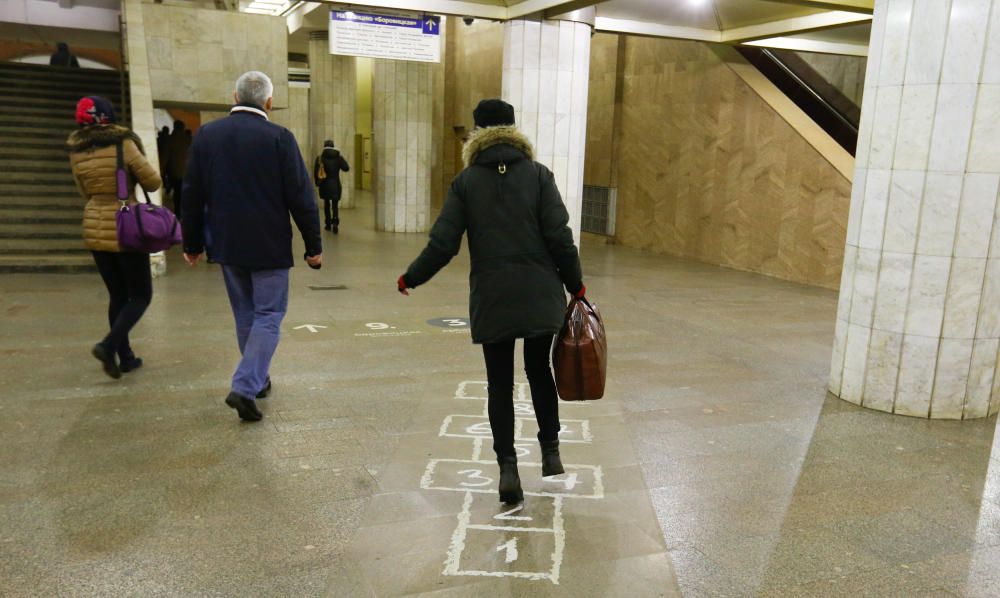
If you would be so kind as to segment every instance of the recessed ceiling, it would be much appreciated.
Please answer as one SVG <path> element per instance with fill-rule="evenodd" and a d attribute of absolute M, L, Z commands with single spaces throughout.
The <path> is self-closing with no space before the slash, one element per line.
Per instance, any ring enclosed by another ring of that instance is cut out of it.
<path fill-rule="evenodd" d="M 617 19 L 639 21 L 702 29 L 719 30 L 750 26 L 768 22 L 818 14 L 825 11 L 821 9 L 803 7 L 792 4 L 762 0 L 610 0 L 597 5 L 598 16 Z"/>
<path fill-rule="evenodd" d="M 810 41 L 815 51 L 864 55 L 870 35 L 870 15 L 857 12 L 845 12 L 816 7 L 836 4 L 853 5 L 855 10 L 864 10 L 864 0 L 826 0 L 822 3 L 805 0 L 610 0 L 595 4 L 598 31 L 626 33 L 728 43 L 755 43 L 765 46 L 768 39 L 781 40 Z M 515 18 L 518 14 L 517 6 L 523 5 L 525 9 L 558 11 L 569 0 L 534 0 L 525 6 L 526 0 L 451 0 L 446 3 L 449 14 L 481 16 L 494 19 Z M 336 5 L 320 5 L 309 1 L 293 27 L 292 43 L 297 49 L 305 46 L 305 30 L 318 30 L 327 28 L 328 9 Z M 407 8 L 417 10 L 424 6 L 444 6 L 441 0 L 361 0 L 352 7 L 371 6 L 373 11 L 380 5 L 393 9 Z M 260 2 L 299 6 L 290 0 L 254 0 Z M 253 0 L 241 0 L 245 4 Z"/>
<path fill-rule="evenodd" d="M 871 32 L 871 23 L 865 23 L 857 24 L 796 35 L 791 37 L 807 39 L 816 41 L 843 44 L 868 45 L 870 40 Z"/>

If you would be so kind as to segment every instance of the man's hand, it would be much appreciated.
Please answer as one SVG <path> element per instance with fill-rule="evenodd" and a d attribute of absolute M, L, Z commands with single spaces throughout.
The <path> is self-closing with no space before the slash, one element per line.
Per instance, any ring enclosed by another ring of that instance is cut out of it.
<path fill-rule="evenodd" d="M 322 254 L 318 254 L 313 256 L 305 256 L 305 260 L 310 267 L 316 269 L 320 268 L 322 264 Z"/>
<path fill-rule="evenodd" d="M 184 258 L 187 263 L 192 267 L 196 265 L 200 260 L 203 254 L 201 253 L 196 254 L 192 254 L 184 253 Z"/>

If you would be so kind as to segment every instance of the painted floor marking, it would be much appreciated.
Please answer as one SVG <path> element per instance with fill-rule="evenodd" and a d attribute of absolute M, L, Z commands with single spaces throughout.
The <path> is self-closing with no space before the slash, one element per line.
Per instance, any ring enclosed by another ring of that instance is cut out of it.
<path fill-rule="evenodd" d="M 563 502 L 565 498 L 604 499 L 603 469 L 599 466 L 564 464 L 565 474 L 542 479 L 542 491 L 524 491 L 524 495 L 552 501 L 552 527 L 472 523 L 472 508 L 476 494 L 496 495 L 496 460 L 483 456 L 486 439 L 493 440 L 489 423 L 487 382 L 483 381 L 463 381 L 458 386 L 454 398 L 458 400 L 483 400 L 482 415 L 451 414 L 445 417 L 439 430 L 439 437 L 472 439 L 472 459 L 430 459 L 419 484 L 422 489 L 465 493 L 463 504 L 444 564 L 443 576 L 509 577 L 550 582 L 558 586 L 565 546 L 565 526 L 563 516 Z M 536 438 L 523 438 L 526 422 L 535 423 L 535 417 L 528 384 L 522 382 L 515 385 L 515 445 L 519 458 L 530 457 Z M 463 568 L 463 556 L 470 561 L 512 567 L 527 553 L 530 561 L 534 550 L 546 545 L 551 534 L 551 568 L 546 571 L 488 570 L 481 568 Z M 594 440 L 588 419 L 561 419 L 560 440 L 561 444 L 590 443 Z M 522 514 L 525 508 L 523 503 L 493 516 L 492 520 L 504 522 L 534 522 L 534 517 Z M 497 542 L 484 549 L 482 533 L 499 535 Z M 541 468 L 541 463 L 521 461 L 519 467 L 528 469 Z M 561 403 L 561 407 L 569 406 L 578 407 L 587 403 Z M 522 543 L 530 535 L 540 540 Z M 476 539 L 470 539 L 471 531 Z"/>

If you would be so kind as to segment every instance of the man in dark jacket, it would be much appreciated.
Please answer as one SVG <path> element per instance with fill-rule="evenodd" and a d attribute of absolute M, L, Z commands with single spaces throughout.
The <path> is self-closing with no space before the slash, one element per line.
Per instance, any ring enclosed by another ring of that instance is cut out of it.
<path fill-rule="evenodd" d="M 428 245 L 397 282 L 401 294 L 428 281 L 456 255 L 466 232 L 471 260 L 470 289 L 471 334 L 473 342 L 482 345 L 488 378 L 488 412 L 500 471 L 499 494 L 501 502 L 516 503 L 523 499 L 514 444 L 513 376 L 515 339 L 524 339 L 524 362 L 539 431 L 543 476 L 565 473 L 559 456 L 559 424 L 557 394 L 548 359 L 554 335 L 560 330 L 566 306 L 565 288 L 581 298 L 585 293 L 579 256 L 568 224 L 569 216 L 549 168 L 534 161 L 532 144 L 515 127 L 513 106 L 498 99 L 482 100 L 474 113 L 475 127 L 463 149 L 465 168 L 452 182 L 445 204 L 431 231 Z"/>
<path fill-rule="evenodd" d="M 202 126 L 194 141 L 184 183 L 183 229 L 185 258 L 193 267 L 206 249 L 206 232 L 211 240 L 207 247 L 209 260 L 221 264 L 234 316 L 242 358 L 233 376 L 231 391 L 225 401 L 245 421 L 259 421 L 262 417 L 254 399 L 265 397 L 270 389 L 269 366 L 279 340 L 280 325 L 287 309 L 289 268 L 293 266 L 291 216 L 305 241 L 307 264 L 316 269 L 323 263 L 318 211 L 308 173 L 292 133 L 267 119 L 272 106 L 273 85 L 267 75 L 253 70 L 239 77 L 234 96 L 236 103 L 229 117 Z"/>
<path fill-rule="evenodd" d="M 58 42 L 56 52 L 50 56 L 50 65 L 53 66 L 79 68 L 79 63 L 77 57 L 70 52 L 67 42 Z"/>
<path fill-rule="evenodd" d="M 314 180 L 319 189 L 319 193 L 325 204 L 325 230 L 331 230 L 335 234 L 339 234 L 339 204 L 342 194 L 342 187 L 339 176 L 341 171 L 349 172 L 349 165 L 340 152 L 335 148 L 333 140 L 325 140 L 324 149 L 314 162 Z"/>

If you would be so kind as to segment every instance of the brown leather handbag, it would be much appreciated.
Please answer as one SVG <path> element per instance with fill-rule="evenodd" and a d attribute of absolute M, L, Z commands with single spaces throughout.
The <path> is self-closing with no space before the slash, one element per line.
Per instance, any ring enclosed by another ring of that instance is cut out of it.
<path fill-rule="evenodd" d="M 567 309 L 564 323 L 557 337 L 553 352 L 553 360 L 557 390 L 561 399 L 568 401 L 596 400 L 603 397 L 605 387 L 607 360 L 607 346 L 604 325 L 598 309 L 584 298 L 573 298 Z"/>

